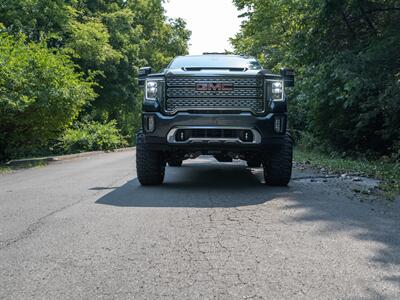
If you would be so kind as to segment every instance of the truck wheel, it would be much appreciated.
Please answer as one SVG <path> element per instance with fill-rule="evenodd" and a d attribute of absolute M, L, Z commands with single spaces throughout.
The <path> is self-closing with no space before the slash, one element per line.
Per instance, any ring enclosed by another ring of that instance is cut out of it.
<path fill-rule="evenodd" d="M 291 178 L 292 168 L 292 159 L 293 155 L 292 142 L 290 135 L 286 135 L 282 146 L 279 151 L 275 151 L 269 154 L 269 157 L 266 158 L 266 162 L 264 164 L 264 176 L 266 184 L 274 186 L 286 186 L 289 182 Z"/>
<path fill-rule="evenodd" d="M 146 146 L 143 144 L 138 143 L 136 149 L 136 162 L 137 176 L 139 181 L 141 185 L 159 185 L 163 183 L 165 172 L 165 163 L 162 157 L 162 154 L 158 151 L 148 150 Z"/>
<path fill-rule="evenodd" d="M 248 160 L 247 162 L 247 166 L 250 168 L 259 168 L 261 165 L 261 161 L 255 160 Z"/>
<path fill-rule="evenodd" d="M 175 159 L 176 158 L 172 159 L 169 159 L 168 161 L 168 165 L 171 167 L 181 167 L 183 162 L 183 161 L 179 159 Z"/>

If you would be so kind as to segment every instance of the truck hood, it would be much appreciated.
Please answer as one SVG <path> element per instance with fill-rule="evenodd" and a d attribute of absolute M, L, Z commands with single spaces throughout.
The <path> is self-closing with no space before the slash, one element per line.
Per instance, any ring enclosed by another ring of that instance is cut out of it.
<path fill-rule="evenodd" d="M 274 74 L 267 70 L 242 70 L 216 69 L 203 69 L 199 70 L 175 69 L 166 69 L 162 72 L 157 74 L 152 74 L 148 76 L 151 77 L 167 76 L 165 77 L 174 76 L 186 76 L 191 77 L 202 76 L 200 77 L 207 76 L 217 76 L 215 77 L 224 76 L 262 76 L 275 78 L 277 77 L 281 77 L 280 75 Z"/>

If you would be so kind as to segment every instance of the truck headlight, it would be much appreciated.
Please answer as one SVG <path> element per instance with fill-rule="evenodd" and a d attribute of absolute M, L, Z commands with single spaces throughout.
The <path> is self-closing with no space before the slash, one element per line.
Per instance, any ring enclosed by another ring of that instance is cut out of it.
<path fill-rule="evenodd" d="M 152 101 L 158 100 L 160 90 L 159 81 L 153 80 L 148 80 L 147 82 L 146 80 L 145 96 L 146 100 L 154 100 Z"/>
<path fill-rule="evenodd" d="M 284 90 L 283 81 L 279 80 L 275 81 L 273 81 L 272 84 L 271 93 L 272 99 L 277 101 L 281 101 L 283 100 L 284 92 L 283 92 Z"/>

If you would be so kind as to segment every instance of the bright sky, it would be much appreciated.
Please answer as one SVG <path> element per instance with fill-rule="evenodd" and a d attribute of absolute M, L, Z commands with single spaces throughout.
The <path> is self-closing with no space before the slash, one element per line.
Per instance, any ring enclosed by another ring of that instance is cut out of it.
<path fill-rule="evenodd" d="M 165 7 L 168 17 L 176 18 L 179 17 L 183 19 L 187 22 L 188 28 L 192 31 L 192 35 L 190 43 L 190 54 L 201 54 L 204 52 L 222 52 L 233 49 L 229 42 L 229 38 L 234 36 L 239 30 L 241 22 L 240 18 L 238 18 L 239 12 L 233 4 L 231 0 L 167 0 Z"/>

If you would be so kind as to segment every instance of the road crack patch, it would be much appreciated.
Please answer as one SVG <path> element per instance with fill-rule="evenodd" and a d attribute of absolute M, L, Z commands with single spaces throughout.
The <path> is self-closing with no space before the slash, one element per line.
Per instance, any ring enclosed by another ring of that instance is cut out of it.
<path fill-rule="evenodd" d="M 31 224 L 24 230 L 15 237 L 7 239 L 3 241 L 0 241 L 0 251 L 13 245 L 29 237 L 41 227 L 44 225 L 46 219 L 54 215 L 74 206 L 86 200 L 85 198 L 84 198 L 79 199 L 79 200 L 55 210 L 41 217 L 35 222 Z M 111 187 L 117 183 L 120 179 L 113 182 L 108 186 Z M 93 195 L 96 196 L 104 191 L 98 191 Z"/>

